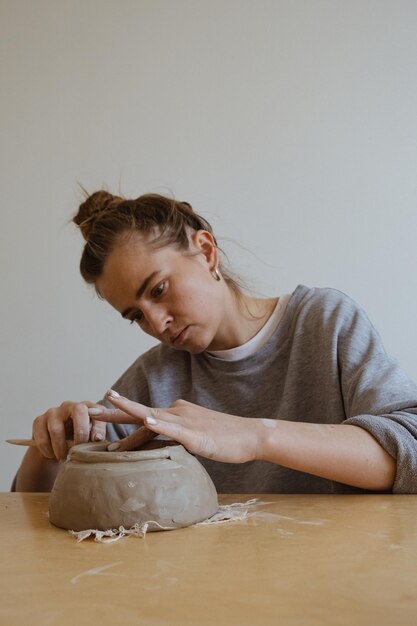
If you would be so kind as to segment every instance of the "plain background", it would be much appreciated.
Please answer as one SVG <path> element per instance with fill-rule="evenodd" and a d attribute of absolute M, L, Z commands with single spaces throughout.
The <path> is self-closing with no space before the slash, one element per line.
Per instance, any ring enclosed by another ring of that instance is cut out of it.
<path fill-rule="evenodd" d="M 386 348 L 417 381 L 417 248 L 416 244 L 417 138 L 417 2 L 398 0 L 4 0 L 0 1 L 1 82 L 1 392 L 1 490 L 7 490 L 24 450 L 2 443 L 8 437 L 30 437 L 32 418 L 64 400 L 98 399 L 137 356 L 153 344 L 84 286 L 77 269 L 82 245 L 80 233 L 68 222 L 81 199 L 77 180 L 91 192 L 104 185 L 129 197 L 153 191 L 185 200 L 210 221 L 232 264 L 263 295 L 278 295 L 291 291 L 299 284 L 338 288 L 360 302 L 381 334 Z"/>

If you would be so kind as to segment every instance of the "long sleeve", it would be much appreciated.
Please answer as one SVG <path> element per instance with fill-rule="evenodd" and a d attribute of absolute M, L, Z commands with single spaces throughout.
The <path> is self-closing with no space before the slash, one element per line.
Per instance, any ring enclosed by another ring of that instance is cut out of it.
<path fill-rule="evenodd" d="M 397 471 L 392 493 L 417 493 L 417 386 L 401 369 L 396 361 L 386 353 L 379 335 L 363 310 L 348 299 L 346 314 L 340 317 L 341 324 L 338 332 L 337 349 L 341 386 L 347 419 L 344 423 L 358 426 L 368 431 L 378 442 L 397 462 Z"/>

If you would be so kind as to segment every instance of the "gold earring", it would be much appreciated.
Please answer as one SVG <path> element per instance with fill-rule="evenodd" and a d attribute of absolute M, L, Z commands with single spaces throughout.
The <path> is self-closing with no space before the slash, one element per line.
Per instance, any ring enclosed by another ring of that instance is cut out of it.
<path fill-rule="evenodd" d="M 215 267 L 211 274 L 216 281 L 220 281 L 221 279 L 221 277 L 219 271 L 217 267 Z"/>

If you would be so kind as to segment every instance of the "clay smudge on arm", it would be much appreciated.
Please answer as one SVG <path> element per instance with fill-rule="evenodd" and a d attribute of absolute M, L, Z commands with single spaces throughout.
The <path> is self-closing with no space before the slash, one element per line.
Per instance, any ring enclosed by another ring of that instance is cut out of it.
<path fill-rule="evenodd" d="M 260 418 L 262 419 L 260 421 L 268 428 L 272 428 L 277 426 L 277 420 L 264 418 Z"/>

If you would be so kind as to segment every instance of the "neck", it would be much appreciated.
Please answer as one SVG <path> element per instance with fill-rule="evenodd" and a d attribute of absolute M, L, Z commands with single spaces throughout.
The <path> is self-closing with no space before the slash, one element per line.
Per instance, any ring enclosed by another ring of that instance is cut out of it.
<path fill-rule="evenodd" d="M 224 314 L 217 333 L 209 349 L 214 351 L 231 349 L 242 345 L 248 341 L 258 333 L 267 321 L 275 308 L 277 302 L 277 298 L 272 298 L 264 299 L 251 297 L 245 294 L 237 295 L 229 288 L 225 286 L 228 292 Z"/>

